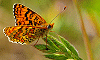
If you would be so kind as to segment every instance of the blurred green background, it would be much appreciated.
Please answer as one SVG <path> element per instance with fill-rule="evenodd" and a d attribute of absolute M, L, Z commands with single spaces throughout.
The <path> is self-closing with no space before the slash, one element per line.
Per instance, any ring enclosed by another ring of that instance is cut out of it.
<path fill-rule="evenodd" d="M 16 44 L 9 42 L 7 37 L 3 34 L 3 28 L 7 27 L 8 26 L 13 26 L 15 25 L 15 21 L 13 16 L 13 4 L 16 3 L 20 3 L 28 7 L 39 14 L 41 16 L 48 22 L 46 23 L 50 23 L 50 22 L 57 14 L 63 10 L 64 6 L 67 6 L 66 10 L 57 17 L 52 23 L 55 23 L 54 28 L 51 30 L 54 31 L 58 34 L 65 38 L 76 48 L 78 52 L 80 57 L 85 60 L 87 60 L 87 57 L 84 42 L 83 40 L 81 26 L 79 13 L 76 6 L 73 1 L 74 0 L 0 0 L 0 37 L 0 60 L 48 60 L 48 59 L 44 57 L 42 52 L 37 50 L 37 49 L 31 46 L 31 45 L 35 45 L 33 44 L 37 41 L 35 41 L 31 44 L 29 45 L 24 45 Z M 82 16 L 84 22 L 85 28 L 89 38 L 91 46 L 91 48 L 93 55 L 94 60 L 99 60 L 100 58 L 100 26 L 100 7 L 100 0 L 77 0 L 78 5 L 79 5 L 81 10 Z M 45 44 L 44 41 L 43 42 L 41 38 L 38 43 L 39 44 Z M 56 37 L 54 33 L 50 32 L 50 34 Z"/>

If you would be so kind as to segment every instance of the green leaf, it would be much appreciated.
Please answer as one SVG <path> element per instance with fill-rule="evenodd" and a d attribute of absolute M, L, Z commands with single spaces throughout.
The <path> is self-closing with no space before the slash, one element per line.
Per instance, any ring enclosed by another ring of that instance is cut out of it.
<path fill-rule="evenodd" d="M 50 38 L 53 43 L 59 48 L 62 53 L 67 54 L 66 56 L 71 56 L 71 52 L 67 50 L 67 48 L 60 42 L 55 38 L 53 36 L 49 35 L 48 34 L 48 38 Z"/>
<path fill-rule="evenodd" d="M 60 36 L 59 37 L 61 41 L 72 53 L 73 57 L 79 60 L 83 60 L 78 56 L 78 53 L 76 49 L 73 47 L 75 46 L 73 46 L 64 38 Z"/>
<path fill-rule="evenodd" d="M 64 60 L 69 59 L 67 57 L 62 54 L 49 54 L 44 56 L 47 58 L 57 60 Z"/>
<path fill-rule="evenodd" d="M 43 44 L 39 44 L 34 46 L 39 50 L 45 53 L 49 53 L 47 55 L 44 55 L 46 58 L 49 58 L 49 59 L 55 59 L 55 60 L 67 60 L 67 59 L 74 59 L 74 60 L 83 60 L 78 56 L 78 54 L 75 48 L 67 40 L 60 36 L 59 37 L 61 41 L 61 42 L 60 41 L 58 41 L 59 40 L 50 35 L 47 36 L 47 43 L 48 44 L 46 49 L 46 45 Z M 46 42 L 46 37 L 43 38 L 43 40 Z M 61 43 L 62 42 L 62 43 Z M 47 49 L 48 48 L 48 49 Z"/>
<path fill-rule="evenodd" d="M 46 45 L 40 44 L 38 44 L 34 46 L 36 48 L 41 51 L 45 53 L 55 53 L 56 51 L 49 46 L 47 44 L 48 50 L 46 50 Z"/>
<path fill-rule="evenodd" d="M 53 47 L 51 43 L 48 41 L 51 41 L 57 48 L 56 50 L 61 50 L 62 51 L 63 49 L 63 52 L 67 52 L 66 48 L 59 42 L 58 43 L 57 39 L 54 38 L 49 35 L 48 36 L 49 38 L 47 40 L 47 44 L 48 42 L 50 46 Z M 44 41 L 46 41 L 46 37 L 42 39 L 44 39 Z M 52 40 L 50 40 L 50 39 L 51 39 Z M 55 48 L 55 47 L 54 46 L 54 48 Z"/>
<path fill-rule="evenodd" d="M 53 47 L 53 49 L 57 50 L 61 50 L 52 42 L 54 41 L 51 41 L 48 37 L 47 39 L 47 45 L 48 43 L 50 47 Z M 46 43 L 46 37 L 45 37 L 43 39 Z"/>
<path fill-rule="evenodd" d="M 59 37 L 60 39 L 63 44 L 73 53 L 77 56 L 78 56 L 78 52 L 77 51 L 67 40 L 60 36 Z"/>

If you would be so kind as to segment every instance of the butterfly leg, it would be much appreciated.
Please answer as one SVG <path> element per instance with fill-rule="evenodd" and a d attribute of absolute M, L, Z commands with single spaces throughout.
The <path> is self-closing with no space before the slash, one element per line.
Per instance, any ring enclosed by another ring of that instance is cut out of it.
<path fill-rule="evenodd" d="M 35 46 L 39 40 L 39 37 L 38 39 L 34 45 Z"/>
<path fill-rule="evenodd" d="M 47 34 L 46 37 L 46 50 L 48 50 L 47 45 Z"/>

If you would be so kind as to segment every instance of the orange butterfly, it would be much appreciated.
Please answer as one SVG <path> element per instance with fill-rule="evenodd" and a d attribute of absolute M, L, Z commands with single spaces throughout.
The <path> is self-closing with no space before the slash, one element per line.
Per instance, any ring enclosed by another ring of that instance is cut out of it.
<path fill-rule="evenodd" d="M 47 36 L 48 32 L 53 28 L 54 23 L 50 24 L 47 24 L 45 20 L 39 15 L 35 12 L 21 4 L 14 4 L 13 9 L 13 11 L 15 19 L 15 26 L 11 27 L 5 27 L 3 30 L 4 33 L 8 38 L 10 42 L 24 44 L 28 44 L 32 42 L 37 39 L 39 40 L 39 38 L 44 38 L 42 37 Z"/>

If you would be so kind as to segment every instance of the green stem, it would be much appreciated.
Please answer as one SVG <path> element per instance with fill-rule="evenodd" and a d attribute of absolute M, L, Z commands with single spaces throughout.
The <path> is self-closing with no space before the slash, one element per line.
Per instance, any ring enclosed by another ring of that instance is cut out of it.
<path fill-rule="evenodd" d="M 93 54 L 92 54 L 90 42 L 87 34 L 85 28 L 82 16 L 81 11 L 78 4 L 76 0 L 73 0 L 73 3 L 75 3 L 80 16 L 81 22 L 81 26 L 83 37 L 84 42 L 85 46 L 88 59 L 89 60 L 93 60 Z"/>

